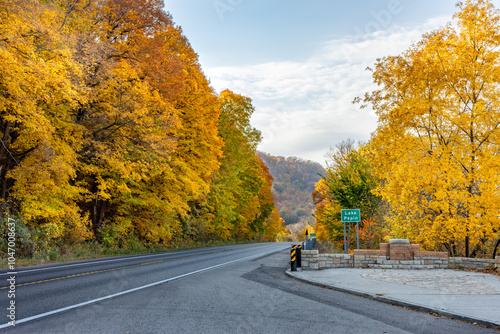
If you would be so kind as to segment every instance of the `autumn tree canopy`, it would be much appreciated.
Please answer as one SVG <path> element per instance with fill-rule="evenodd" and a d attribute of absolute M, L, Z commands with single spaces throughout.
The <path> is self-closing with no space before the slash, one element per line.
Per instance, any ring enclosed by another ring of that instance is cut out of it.
<path fill-rule="evenodd" d="M 91 239 L 108 246 L 122 246 L 135 239 L 145 244 L 167 245 L 180 240 L 252 239 L 265 234 L 271 241 L 281 230 L 281 220 L 275 211 L 270 189 L 272 180 L 266 168 L 254 154 L 261 134 L 248 124 L 253 108 L 248 98 L 225 91 L 219 96 L 213 91 L 198 62 L 198 57 L 179 27 L 175 26 L 170 15 L 164 11 L 163 0 L 77 0 L 71 1 L 7 0 L 0 2 L 0 186 L 1 215 L 18 217 L 32 233 L 43 235 L 45 239 L 78 242 Z"/>
<path fill-rule="evenodd" d="M 500 65 L 499 61 L 500 33 L 500 12 L 487 0 L 471 0 L 458 4 L 459 11 L 453 16 L 456 22 L 424 35 L 421 40 L 400 55 L 379 59 L 372 75 L 379 89 L 367 94 L 363 100 L 372 106 L 379 118 L 378 127 L 372 138 L 370 160 L 382 182 L 377 190 L 392 208 L 388 217 L 392 227 L 393 236 L 406 237 L 429 248 L 446 248 L 452 255 L 463 254 L 474 257 L 485 244 L 498 237 L 500 229 L 500 111 Z"/>

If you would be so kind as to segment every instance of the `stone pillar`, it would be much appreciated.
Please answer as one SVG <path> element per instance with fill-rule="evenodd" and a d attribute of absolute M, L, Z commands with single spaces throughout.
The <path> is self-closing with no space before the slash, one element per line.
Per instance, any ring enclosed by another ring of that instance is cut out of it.
<path fill-rule="evenodd" d="M 408 239 L 389 239 L 389 248 L 390 260 L 406 261 L 413 260 L 413 253 L 415 249 L 413 248 Z"/>
<path fill-rule="evenodd" d="M 408 261 L 413 259 L 412 258 L 411 253 L 411 249 L 410 245 L 390 245 L 390 260 Z"/>
<path fill-rule="evenodd" d="M 500 255 L 499 255 L 495 257 L 495 268 L 498 269 L 496 270 L 500 272 Z"/>
<path fill-rule="evenodd" d="M 380 243 L 380 250 L 386 253 L 384 254 L 387 258 L 388 259 L 390 255 L 389 243 Z"/>

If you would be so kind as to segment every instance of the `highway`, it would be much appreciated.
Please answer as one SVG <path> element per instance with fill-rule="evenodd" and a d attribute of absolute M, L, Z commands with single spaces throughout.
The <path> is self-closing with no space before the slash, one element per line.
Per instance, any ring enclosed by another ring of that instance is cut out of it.
<path fill-rule="evenodd" d="M 7 296 L 9 289 L 7 270 L 0 271 L 0 303 L 4 313 L 0 329 L 2 333 L 219 333 L 442 333 L 446 332 L 465 333 L 488 333 L 494 331 L 468 324 L 405 309 L 299 282 L 284 275 L 289 259 L 289 243 L 265 243 L 218 247 L 154 254 L 104 259 L 18 269 L 16 275 L 16 327 L 8 326 L 7 309 L 10 300 Z"/>

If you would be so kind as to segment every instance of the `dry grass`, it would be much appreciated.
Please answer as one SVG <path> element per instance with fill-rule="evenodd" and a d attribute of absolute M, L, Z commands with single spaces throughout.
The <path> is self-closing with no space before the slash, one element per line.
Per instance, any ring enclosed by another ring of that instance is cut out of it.
<path fill-rule="evenodd" d="M 327 241 L 318 241 L 315 248 L 316 249 L 318 250 L 320 254 L 340 254 L 344 251 L 334 246 L 331 242 Z"/>

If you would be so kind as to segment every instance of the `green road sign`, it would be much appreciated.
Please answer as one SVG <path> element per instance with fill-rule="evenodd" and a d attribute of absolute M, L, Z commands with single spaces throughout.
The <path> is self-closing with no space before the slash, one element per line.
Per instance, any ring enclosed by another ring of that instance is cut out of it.
<path fill-rule="evenodd" d="M 359 222 L 360 220 L 360 210 L 358 209 L 342 209 L 341 212 L 341 221 L 344 222 Z"/>

